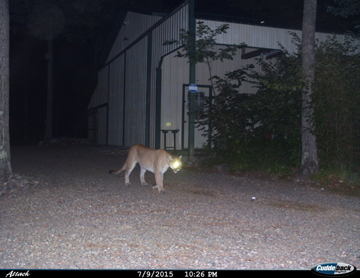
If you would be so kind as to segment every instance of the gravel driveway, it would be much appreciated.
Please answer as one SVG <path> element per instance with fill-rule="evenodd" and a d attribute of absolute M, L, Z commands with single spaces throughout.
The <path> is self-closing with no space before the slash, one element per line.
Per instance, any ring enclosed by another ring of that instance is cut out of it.
<path fill-rule="evenodd" d="M 138 165 L 131 176 L 132 187 L 124 186 L 124 173 L 117 176 L 107 174 L 109 170 L 120 167 L 125 160 L 125 156 L 102 152 L 88 146 L 13 147 L 11 155 L 14 172 L 40 181 L 15 194 L 0 197 L 0 268 L 47 268 L 173 269 L 309 269 L 319 263 L 330 262 L 350 263 L 360 268 L 360 198 L 331 194 L 319 189 L 294 182 L 270 181 L 211 172 L 202 172 L 185 169 L 176 174 L 169 170 L 164 177 L 164 184 L 167 194 L 160 194 L 150 186 L 145 188 L 140 185 Z M 147 173 L 146 178 L 149 185 L 154 183 L 153 173 Z"/>

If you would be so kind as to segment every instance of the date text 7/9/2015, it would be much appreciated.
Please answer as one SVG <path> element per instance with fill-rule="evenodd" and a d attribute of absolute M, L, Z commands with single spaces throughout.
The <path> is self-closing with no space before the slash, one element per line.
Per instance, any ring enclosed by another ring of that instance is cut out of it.
<path fill-rule="evenodd" d="M 137 271 L 138 277 L 141 278 L 176 278 L 180 277 L 189 278 L 204 278 L 208 277 L 209 278 L 213 278 L 218 277 L 217 275 L 217 271 L 202 271 L 198 270 L 190 271 L 181 271 L 175 270 L 177 271 L 157 270 L 145 270 L 143 271 Z"/>

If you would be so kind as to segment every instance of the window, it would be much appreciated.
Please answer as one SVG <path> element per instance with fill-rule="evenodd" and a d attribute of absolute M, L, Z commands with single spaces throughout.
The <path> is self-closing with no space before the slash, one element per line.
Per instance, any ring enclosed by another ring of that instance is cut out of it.
<path fill-rule="evenodd" d="M 195 95 L 195 120 L 199 120 L 200 118 L 200 113 L 204 110 L 205 100 L 205 96 L 204 92 L 196 92 Z"/>

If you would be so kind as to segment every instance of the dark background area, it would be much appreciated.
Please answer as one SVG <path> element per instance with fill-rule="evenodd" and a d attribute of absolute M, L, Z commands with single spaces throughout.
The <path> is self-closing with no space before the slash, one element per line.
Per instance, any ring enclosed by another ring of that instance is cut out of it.
<path fill-rule="evenodd" d="M 155 1 L 147 0 L 126 0 L 122 1 L 112 0 L 93 0 L 105 3 L 100 13 L 108 15 L 105 19 L 101 17 L 94 19 L 97 30 L 89 36 L 90 31 L 85 27 L 74 27 L 68 18 L 71 11 L 64 11 L 65 23 L 65 31 L 54 38 L 54 72 L 53 137 L 66 137 L 85 138 L 87 134 L 87 107 L 97 82 L 98 58 L 119 9 L 148 13 L 154 12 L 167 13 L 184 1 L 159 0 Z M 61 8 L 61 3 L 70 4 L 81 0 L 42 1 L 38 0 L 10 0 L 11 22 L 10 51 L 10 136 L 12 144 L 36 144 L 44 138 L 46 113 L 47 83 L 47 42 L 28 34 L 27 23 L 30 13 L 38 5 L 49 2 L 53 3 Z M 215 19 L 245 23 L 293 29 L 301 29 L 302 19 L 303 0 L 256 0 L 252 1 L 234 0 L 196 0 L 195 7 L 197 13 Z M 332 0 L 318 0 L 317 25 L 316 31 L 335 33 L 343 33 L 352 29 L 355 25 L 356 18 L 349 18 L 336 17 L 326 11 L 326 5 L 333 5 Z"/>

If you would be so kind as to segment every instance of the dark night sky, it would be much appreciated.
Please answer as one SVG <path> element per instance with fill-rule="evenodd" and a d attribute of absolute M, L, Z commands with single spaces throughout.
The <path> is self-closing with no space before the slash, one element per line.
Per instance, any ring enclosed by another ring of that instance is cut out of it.
<path fill-rule="evenodd" d="M 37 39 L 21 31 L 16 31 L 12 22 L 12 27 L 10 47 L 10 74 L 10 131 L 12 144 L 36 144 L 43 139 L 45 130 L 47 75 L 47 61 L 45 57 L 47 50 L 46 41 Z M 54 41 L 54 127 L 53 136 L 77 137 L 81 138 L 86 137 L 87 127 L 87 106 L 96 83 L 96 62 L 94 58 L 93 44 L 91 39 L 67 41 L 61 33 Z M 282 27 L 294 29 L 301 29 L 303 0 L 224 0 L 220 1 L 210 0 L 196 0 L 196 12 L 226 16 L 239 20 L 244 23 L 257 24 L 264 20 L 266 26 Z M 341 33 L 354 26 L 353 19 L 343 19 L 332 15 L 326 12 L 325 4 L 333 2 L 329 0 L 318 0 L 317 31 L 334 32 Z M 147 0 L 126 0 L 117 2 L 118 7 L 127 10 L 150 12 L 169 12 L 184 1 L 178 0 L 159 0 L 155 1 Z M 107 34 L 111 24 L 111 20 L 103 26 L 102 34 Z M 10 0 L 14 2 L 32 2 L 24 0 Z M 11 17 L 15 17 L 13 8 Z"/>

